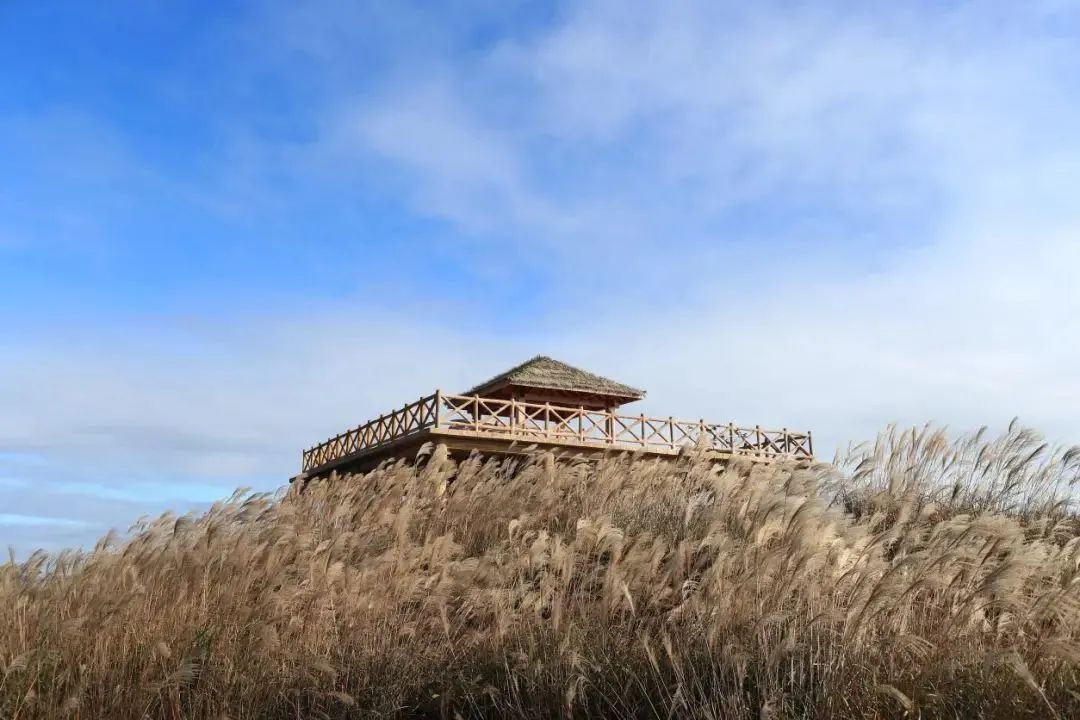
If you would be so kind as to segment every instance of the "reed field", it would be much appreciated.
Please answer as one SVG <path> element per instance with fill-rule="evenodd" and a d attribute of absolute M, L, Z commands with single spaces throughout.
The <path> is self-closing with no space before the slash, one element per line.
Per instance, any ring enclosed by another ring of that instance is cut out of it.
<path fill-rule="evenodd" d="M 1013 426 L 997 437 L 981 433 L 952 439 L 939 429 L 887 430 L 874 442 L 852 448 L 834 463 L 722 466 L 691 450 L 671 462 L 614 456 L 595 464 L 558 460 L 539 452 L 515 461 L 472 459 L 456 464 L 434 449 L 423 459 L 308 484 L 274 496 L 240 492 L 200 516 L 167 516 L 142 522 L 121 539 L 107 536 L 92 552 L 34 556 L 0 566 L 0 719 L 46 718 L 516 718 L 1080 718 L 1080 528 L 1073 499 L 1080 467 L 1080 449 L 1050 447 L 1029 430 Z"/>

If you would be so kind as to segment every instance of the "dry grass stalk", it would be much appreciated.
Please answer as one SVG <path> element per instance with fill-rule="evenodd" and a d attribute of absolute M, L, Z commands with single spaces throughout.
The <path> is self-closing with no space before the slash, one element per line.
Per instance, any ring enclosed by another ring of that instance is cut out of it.
<path fill-rule="evenodd" d="M 141 523 L 127 541 L 108 538 L 89 554 L 40 555 L 0 567 L 0 718 L 152 718 L 541 717 L 1031 717 L 1080 716 L 1080 539 L 1068 490 L 1075 478 L 1079 453 L 1044 448 L 1031 432 L 1013 428 L 1002 438 L 966 437 L 952 445 L 938 432 L 889 433 L 831 466 L 720 467 L 691 453 L 673 464 L 614 457 L 595 465 L 558 463 L 542 453 L 516 464 L 473 459 L 458 466 L 436 453 L 424 467 L 400 464 L 311 484 L 305 493 L 279 496 L 240 493 L 198 517 L 165 516 Z"/>

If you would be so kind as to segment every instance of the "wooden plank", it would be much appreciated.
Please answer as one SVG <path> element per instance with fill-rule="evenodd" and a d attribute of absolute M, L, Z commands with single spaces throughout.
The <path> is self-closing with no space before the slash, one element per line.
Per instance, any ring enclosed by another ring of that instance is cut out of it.
<path fill-rule="evenodd" d="M 438 391 L 303 451 L 301 465 L 307 471 L 372 448 L 383 446 L 431 427 L 468 428 L 478 435 L 502 435 L 578 445 L 603 445 L 611 447 L 665 448 L 672 452 L 682 444 L 700 444 L 714 451 L 744 456 L 813 458 L 811 433 L 794 433 L 787 429 L 766 430 L 758 426 L 742 428 L 730 423 L 725 426 L 707 424 L 704 420 L 681 421 L 670 416 L 665 419 L 640 416 L 620 416 L 611 409 L 588 410 L 582 405 L 575 407 L 524 402 L 520 400 L 448 395 Z"/>

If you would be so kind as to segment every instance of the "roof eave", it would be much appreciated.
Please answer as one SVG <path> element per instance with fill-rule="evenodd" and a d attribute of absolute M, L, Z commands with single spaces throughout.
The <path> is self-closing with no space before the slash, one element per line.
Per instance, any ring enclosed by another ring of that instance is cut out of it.
<path fill-rule="evenodd" d="M 570 393 L 577 393 L 611 398 L 629 402 L 643 399 L 646 395 L 645 391 L 627 386 L 624 390 L 613 390 L 609 391 L 592 388 L 575 388 L 552 384 L 546 384 L 534 382 L 519 382 L 506 379 L 502 379 L 497 382 L 490 382 L 484 385 L 478 386 L 463 394 L 467 396 L 480 395 L 497 391 L 507 387 L 516 387 Z"/>

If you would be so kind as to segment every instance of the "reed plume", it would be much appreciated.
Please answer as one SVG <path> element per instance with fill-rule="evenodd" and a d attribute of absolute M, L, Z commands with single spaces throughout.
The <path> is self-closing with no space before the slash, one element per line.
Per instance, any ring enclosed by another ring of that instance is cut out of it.
<path fill-rule="evenodd" d="M 0 567 L 0 718 L 144 718 L 577 717 L 692 718 L 1080 717 L 1080 530 L 1072 501 L 1080 451 L 1048 447 L 1034 432 L 1014 426 L 997 439 L 978 433 L 952 441 L 940 430 L 887 431 L 875 442 L 853 448 L 831 465 L 722 463 L 690 450 L 673 462 L 617 454 L 592 464 L 534 452 L 523 458 L 451 460 L 439 452 L 360 474 L 338 475 L 273 495 L 241 492 L 200 514 L 142 520 L 124 539 L 108 535 L 90 552 L 41 553 Z"/>

